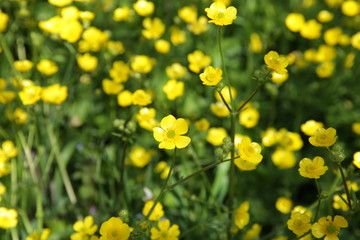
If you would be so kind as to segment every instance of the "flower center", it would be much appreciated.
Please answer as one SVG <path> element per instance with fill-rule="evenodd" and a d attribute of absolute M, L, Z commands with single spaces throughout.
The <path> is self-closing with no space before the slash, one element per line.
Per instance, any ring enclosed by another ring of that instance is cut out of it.
<path fill-rule="evenodd" d="M 168 138 L 175 138 L 176 134 L 177 133 L 173 130 L 168 130 L 166 135 L 167 135 Z"/>
<path fill-rule="evenodd" d="M 331 224 L 330 224 L 327 229 L 327 232 L 331 234 L 334 233 L 336 233 L 338 231 L 335 225 Z"/>
<path fill-rule="evenodd" d="M 112 237 L 117 237 L 118 233 L 117 231 L 112 231 L 111 234 Z"/>

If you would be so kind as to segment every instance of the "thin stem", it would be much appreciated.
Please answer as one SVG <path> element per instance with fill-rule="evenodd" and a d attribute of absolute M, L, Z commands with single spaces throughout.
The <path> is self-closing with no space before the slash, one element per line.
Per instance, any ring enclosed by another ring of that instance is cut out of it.
<path fill-rule="evenodd" d="M 231 114 L 232 110 L 230 106 L 229 106 L 224 97 L 222 93 L 220 92 L 222 91 L 218 91 L 219 94 L 222 100 L 226 107 L 229 111 Z"/>
<path fill-rule="evenodd" d="M 316 178 L 315 180 L 316 186 L 318 194 L 318 203 L 316 211 L 313 222 L 315 222 L 317 219 L 319 212 L 322 198 L 321 194 L 321 190 L 318 182 Z"/>
<path fill-rule="evenodd" d="M 176 157 L 176 149 L 175 147 L 174 152 L 168 175 L 161 190 L 161 191 L 155 200 L 153 205 L 149 212 L 146 216 L 147 219 L 149 219 L 149 217 L 155 208 L 158 202 L 162 199 L 163 195 L 166 191 L 167 186 L 172 172 L 175 165 Z"/>
<path fill-rule="evenodd" d="M 340 171 L 344 186 L 347 197 L 347 201 L 346 202 L 349 207 L 350 210 L 352 210 L 352 205 L 351 201 L 350 194 L 348 186 L 346 182 L 347 182 L 343 169 L 340 162 L 339 164 L 338 162 L 338 167 Z"/>
<path fill-rule="evenodd" d="M 0 43 L 5 55 L 8 62 L 13 72 L 17 75 L 20 73 L 16 70 L 16 69 L 13 64 L 14 60 L 14 59 L 5 39 L 5 36 L 2 34 L 0 34 L 0 39 L 2 39 L 2 41 Z"/>
<path fill-rule="evenodd" d="M 124 181 L 125 168 L 126 152 L 128 144 L 126 141 L 123 147 L 123 149 L 122 156 L 120 164 L 120 180 L 119 187 L 120 185 L 119 194 L 119 200 L 121 200 L 121 198 L 123 191 L 124 193 L 127 191 L 124 191 L 125 186 Z M 126 198 L 124 195 L 124 199 L 126 200 Z"/>
<path fill-rule="evenodd" d="M 229 187 L 229 195 L 228 204 L 227 204 L 229 212 L 228 213 L 228 229 L 227 233 L 228 239 L 232 238 L 231 226 L 232 228 L 233 210 L 232 212 L 235 187 L 235 167 L 233 159 L 231 162 L 230 168 Z M 231 152 L 231 159 L 235 158 L 235 139 L 236 115 L 232 113 L 231 114 L 231 123 L 230 136 L 232 145 Z"/>
<path fill-rule="evenodd" d="M 263 84 L 263 82 L 259 82 L 257 86 L 253 92 L 251 94 L 245 101 L 238 109 L 237 111 L 240 112 L 246 105 L 257 93 L 261 88 Z"/>

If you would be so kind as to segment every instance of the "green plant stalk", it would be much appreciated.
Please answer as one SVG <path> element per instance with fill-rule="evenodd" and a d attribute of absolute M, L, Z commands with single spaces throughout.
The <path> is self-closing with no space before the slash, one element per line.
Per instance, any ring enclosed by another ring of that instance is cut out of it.
<path fill-rule="evenodd" d="M 239 112 L 245 107 L 247 103 L 251 101 L 252 99 L 258 92 L 261 88 L 263 84 L 263 82 L 259 82 L 255 89 L 251 94 L 245 101 L 237 110 L 237 112 Z"/>
<path fill-rule="evenodd" d="M 121 201 L 121 199 L 124 192 L 124 197 L 125 201 L 125 203 L 127 199 L 125 195 L 126 195 L 126 191 L 124 191 L 125 186 L 124 181 L 125 168 L 126 152 L 128 144 L 126 141 L 123 147 L 122 155 L 120 165 L 120 178 L 119 187 L 120 185 L 119 194 L 119 204 Z M 121 207 L 121 204 L 120 205 Z"/>
<path fill-rule="evenodd" d="M 171 163 L 170 169 L 167 177 L 161 190 L 159 194 L 155 200 L 153 205 L 152 206 L 150 210 L 146 216 L 147 219 L 149 219 L 149 217 L 154 210 L 158 202 L 162 199 L 163 195 L 166 191 L 167 186 L 172 172 L 175 165 L 176 157 L 176 149 L 175 147 L 173 157 Z"/>
<path fill-rule="evenodd" d="M 20 74 L 19 73 L 16 69 L 13 64 L 14 63 L 14 59 L 5 39 L 5 36 L 2 34 L 0 34 L 0 39 L 2 39 L 2 41 L 0 43 L 5 55 L 8 62 L 12 70 L 15 74 L 16 75 Z"/>
<path fill-rule="evenodd" d="M 350 210 L 352 210 L 352 205 L 350 196 L 350 192 L 348 186 L 346 182 L 347 181 L 343 169 L 340 162 L 339 164 L 338 162 L 338 167 L 341 174 L 341 175 L 347 198 L 347 201 L 346 202 Z"/>
<path fill-rule="evenodd" d="M 218 91 L 219 94 L 224 104 L 230 113 L 232 112 L 232 109 L 231 108 L 226 101 L 222 93 L 220 92 L 222 91 Z"/>
<path fill-rule="evenodd" d="M 316 211 L 313 222 L 316 222 L 318 217 L 319 212 L 322 198 L 321 194 L 321 190 L 318 182 L 316 178 L 315 181 L 315 182 L 318 194 L 318 202 L 317 206 Z"/>

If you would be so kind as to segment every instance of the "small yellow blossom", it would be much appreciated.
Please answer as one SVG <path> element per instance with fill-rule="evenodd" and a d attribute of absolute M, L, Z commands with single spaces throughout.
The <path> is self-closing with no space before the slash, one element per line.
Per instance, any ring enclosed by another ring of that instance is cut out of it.
<path fill-rule="evenodd" d="M 3 153 L 7 156 L 5 157 L 11 158 L 16 157 L 18 153 L 18 149 L 14 144 L 12 141 L 8 140 L 7 140 L 2 143 L 2 147 Z"/>
<path fill-rule="evenodd" d="M 292 13 L 288 14 L 285 20 L 285 24 L 288 29 L 293 32 L 299 32 L 302 28 L 305 23 L 305 19 L 303 15 L 299 13 Z"/>
<path fill-rule="evenodd" d="M 165 30 L 165 25 L 161 20 L 160 18 L 152 18 L 154 19 L 149 18 L 145 18 L 142 24 L 144 28 L 142 31 L 142 35 L 147 39 L 157 39 L 161 37 Z"/>
<path fill-rule="evenodd" d="M 29 116 L 27 112 L 26 113 L 23 109 L 19 108 L 16 108 L 14 112 L 13 113 L 9 118 L 11 120 L 15 121 L 16 124 L 23 124 L 27 122 Z"/>
<path fill-rule="evenodd" d="M 82 34 L 82 40 L 78 43 L 80 52 L 86 52 L 90 51 L 97 52 L 107 47 L 107 43 L 109 38 L 109 34 L 97 28 L 91 26 L 86 29 Z"/>
<path fill-rule="evenodd" d="M 98 60 L 97 57 L 90 55 L 92 54 L 86 53 L 82 55 L 77 57 L 77 62 L 79 66 L 83 71 L 87 72 L 91 72 L 95 70 L 98 64 Z"/>
<path fill-rule="evenodd" d="M 265 64 L 267 65 L 268 69 L 271 69 L 280 74 L 286 73 L 287 71 L 286 67 L 288 66 L 288 61 L 286 57 L 284 56 L 279 56 L 279 54 L 275 51 L 271 51 L 265 55 L 264 58 Z"/>
<path fill-rule="evenodd" d="M 235 211 L 235 224 L 239 229 L 243 229 L 249 222 L 250 220 L 250 216 L 248 212 L 250 207 L 250 205 L 249 201 L 244 201 Z"/>
<path fill-rule="evenodd" d="M 250 48 L 252 51 L 252 52 L 256 53 L 260 53 L 263 49 L 263 45 L 260 37 L 259 34 L 255 33 L 252 33 L 250 36 Z"/>
<path fill-rule="evenodd" d="M 116 8 L 113 13 L 113 20 L 117 22 L 129 20 L 132 16 L 133 14 L 130 8 L 126 6 L 124 7 Z"/>
<path fill-rule="evenodd" d="M 137 89 L 132 95 L 132 102 L 134 105 L 145 106 L 152 103 L 152 98 L 150 94 L 141 89 Z"/>
<path fill-rule="evenodd" d="M 100 240 L 125 240 L 129 239 L 131 231 L 130 227 L 119 218 L 115 217 L 111 217 L 111 218 L 103 223 L 102 224 L 99 231 L 101 235 Z"/>
<path fill-rule="evenodd" d="M 278 142 L 281 146 L 283 148 L 289 151 L 295 151 L 300 150 L 303 146 L 303 142 L 301 137 L 299 133 L 295 132 L 291 132 L 285 129 L 285 128 L 281 128 L 277 133 L 276 137 Z"/>
<path fill-rule="evenodd" d="M 133 4 L 133 7 L 136 13 L 141 16 L 147 16 L 153 13 L 154 11 L 155 6 L 153 2 L 148 1 L 144 0 L 138 0 L 137 2 Z"/>
<path fill-rule="evenodd" d="M 62 8 L 60 12 L 61 17 L 65 18 L 63 19 L 68 19 L 77 20 L 79 17 L 79 13 L 80 13 L 79 9 L 74 6 L 70 6 L 68 7 Z"/>
<path fill-rule="evenodd" d="M 112 67 L 109 71 L 109 74 L 112 79 L 117 83 L 121 83 L 126 82 L 129 78 L 129 77 L 131 70 L 129 66 L 129 65 L 122 61 L 114 61 L 112 65 Z"/>
<path fill-rule="evenodd" d="M 77 42 L 80 38 L 83 31 L 83 27 L 81 23 L 77 20 L 69 19 L 62 19 L 60 23 L 60 30 L 59 34 L 60 38 L 67 41 L 71 43 L 73 43 Z"/>
<path fill-rule="evenodd" d="M 160 127 L 155 127 L 153 130 L 153 135 L 156 141 L 160 142 L 159 148 L 169 149 L 180 148 L 184 148 L 188 146 L 191 141 L 191 138 L 186 136 L 180 136 L 188 132 L 188 126 L 184 118 L 180 118 L 176 119 L 173 115 L 168 115 L 162 119 L 160 123 Z"/>
<path fill-rule="evenodd" d="M 72 3 L 74 1 L 72 0 L 48 0 L 49 3 L 57 7 L 63 7 Z"/>
<path fill-rule="evenodd" d="M 292 212 L 291 215 L 291 217 L 287 222 L 288 229 L 298 236 L 300 236 L 307 232 L 311 229 L 310 217 L 307 214 L 298 212 Z"/>
<path fill-rule="evenodd" d="M 209 66 L 205 68 L 204 72 L 199 75 L 199 76 L 201 80 L 204 85 L 212 86 L 216 86 L 222 79 L 222 70 L 219 68 L 215 68 L 211 66 Z"/>
<path fill-rule="evenodd" d="M 332 21 L 334 16 L 333 13 L 330 12 L 326 10 L 323 10 L 319 12 L 317 16 L 318 21 L 324 23 Z"/>
<path fill-rule="evenodd" d="M 56 63 L 50 60 L 42 59 L 36 66 L 37 70 L 42 73 L 48 76 L 55 74 L 58 70 L 58 67 Z"/>
<path fill-rule="evenodd" d="M 291 199 L 287 197 L 279 197 L 276 201 L 275 206 L 277 210 L 284 214 L 287 214 L 291 212 L 293 205 L 293 203 Z"/>
<path fill-rule="evenodd" d="M 244 240 L 248 240 L 255 239 L 259 237 L 262 229 L 262 226 L 259 224 L 256 223 L 252 225 L 250 229 L 246 231 L 243 237 Z"/>
<path fill-rule="evenodd" d="M 141 127 L 147 130 L 152 131 L 153 128 L 159 125 L 159 124 L 155 118 L 156 114 L 156 110 L 153 108 L 148 108 L 144 107 L 139 110 L 139 111 L 135 116 L 136 119 L 140 126 Z"/>
<path fill-rule="evenodd" d="M 352 131 L 356 134 L 360 135 L 360 122 L 356 122 L 352 124 Z"/>
<path fill-rule="evenodd" d="M 158 229 L 154 227 L 153 226 L 150 230 L 151 234 L 151 240 L 178 240 L 179 238 L 180 233 L 179 226 L 176 224 L 171 225 L 170 220 L 167 219 L 165 220 L 158 221 Z"/>
<path fill-rule="evenodd" d="M 253 108 L 252 106 L 241 111 L 239 115 L 239 123 L 247 128 L 252 128 L 256 126 L 258 122 L 260 115 L 257 109 Z"/>
<path fill-rule="evenodd" d="M 219 146 L 223 143 L 223 139 L 228 136 L 228 135 L 225 129 L 221 127 L 217 128 L 213 127 L 211 128 L 210 128 L 207 134 L 206 138 L 207 142 L 208 142 L 215 146 Z"/>
<path fill-rule="evenodd" d="M 197 73 L 199 73 L 201 70 L 203 68 L 211 63 L 211 58 L 208 56 L 207 56 L 202 52 L 198 50 L 195 50 L 194 52 L 187 55 L 187 59 L 189 62 L 189 68 L 192 72 Z"/>
<path fill-rule="evenodd" d="M 354 52 L 351 52 L 347 54 L 345 58 L 344 65 L 345 68 L 352 68 L 354 66 L 355 54 Z M 359 133 L 360 135 L 360 131 L 359 129 Z"/>
<path fill-rule="evenodd" d="M 287 72 L 285 73 L 280 74 L 276 72 L 273 72 L 272 75 L 271 81 L 275 83 L 281 84 L 281 83 L 285 82 L 288 78 L 289 76 Z"/>
<path fill-rule="evenodd" d="M 97 231 L 98 227 L 95 223 L 94 225 L 94 218 L 91 216 L 86 216 L 84 220 L 82 221 L 76 221 L 73 226 L 73 228 L 76 233 L 73 233 L 70 237 L 71 240 L 79 240 L 87 237 L 93 235 Z"/>
<path fill-rule="evenodd" d="M 207 15 L 211 20 L 208 22 L 218 25 L 222 26 L 227 25 L 231 25 L 232 23 L 236 18 L 237 13 L 237 9 L 233 6 L 227 7 L 224 3 L 220 2 L 215 2 L 210 5 L 210 8 L 205 8 L 205 13 L 206 11 Z"/>
<path fill-rule="evenodd" d="M 169 66 L 166 67 L 166 75 L 171 79 L 177 79 L 185 77 L 186 73 L 187 75 L 187 70 L 185 66 L 183 66 L 179 63 L 174 63 Z"/>
<path fill-rule="evenodd" d="M 95 14 L 94 12 L 86 11 L 80 11 L 79 16 L 80 19 L 86 21 L 90 22 L 91 21 L 95 18 Z"/>
<path fill-rule="evenodd" d="M 336 130 L 333 128 L 323 129 L 325 128 L 320 128 L 315 131 L 314 135 L 309 138 L 309 142 L 314 146 L 319 147 L 327 147 L 331 146 L 335 143 L 337 138 L 336 134 Z"/>
<path fill-rule="evenodd" d="M 21 72 L 27 72 L 31 70 L 33 66 L 33 63 L 29 60 L 20 60 L 22 61 L 18 60 L 20 61 L 15 61 L 14 64 L 15 69 Z"/>
<path fill-rule="evenodd" d="M 39 86 L 28 86 L 24 88 L 23 89 L 23 90 L 18 93 L 20 98 L 20 99 L 24 105 L 30 105 L 35 103 L 41 99 L 41 94 L 42 88 Z"/>
<path fill-rule="evenodd" d="M 177 27 L 173 26 L 170 30 L 170 40 L 173 45 L 177 46 L 185 42 L 186 42 L 186 37 L 185 32 L 181 30 Z"/>
<path fill-rule="evenodd" d="M 184 22 L 189 23 L 194 23 L 196 21 L 197 17 L 197 8 L 194 6 L 187 6 L 180 8 L 178 11 L 178 15 Z"/>
<path fill-rule="evenodd" d="M 276 136 L 277 132 L 275 128 L 267 128 L 266 131 L 261 134 L 262 139 L 262 143 L 265 147 L 269 147 L 274 145 L 277 141 Z"/>
<path fill-rule="evenodd" d="M 334 195 L 333 198 L 333 202 L 332 206 L 336 209 L 341 209 L 343 211 L 348 211 L 349 209 L 349 207 L 347 203 L 348 199 L 347 200 L 347 195 L 344 193 L 340 195 L 338 194 Z"/>
<path fill-rule="evenodd" d="M 336 215 L 333 220 L 331 216 L 323 217 L 320 218 L 317 222 L 312 225 L 311 230 L 313 235 L 317 238 L 321 238 L 326 235 L 325 239 L 328 240 L 338 240 L 337 234 L 338 235 L 340 231 L 340 228 L 344 228 L 348 227 L 348 223 L 346 219 L 342 216 L 338 215 Z"/>
<path fill-rule="evenodd" d="M 316 130 L 323 127 L 324 126 L 322 122 L 318 122 L 314 120 L 308 120 L 300 126 L 302 132 L 307 135 L 309 136 L 313 136 L 314 135 Z"/>
<path fill-rule="evenodd" d="M 188 25 L 187 27 L 190 31 L 196 35 L 200 35 L 202 33 L 207 31 L 208 29 L 208 22 L 206 17 L 204 16 L 200 16 L 197 20 Z"/>
<path fill-rule="evenodd" d="M 157 52 L 164 54 L 168 53 L 170 51 L 170 47 L 171 47 L 169 42 L 163 39 L 160 39 L 156 40 L 155 44 L 155 48 Z"/>
<path fill-rule="evenodd" d="M 147 56 L 143 55 L 136 55 L 132 60 L 130 65 L 132 70 L 139 73 L 148 73 L 152 70 L 154 65 L 155 65 L 155 60 Z"/>
<path fill-rule="evenodd" d="M 358 50 L 360 50 L 360 32 L 358 32 L 352 36 L 351 39 L 351 43 L 352 47 L 353 47 Z"/>
<path fill-rule="evenodd" d="M 148 218 L 151 221 L 157 221 L 164 216 L 164 212 L 162 204 L 159 202 L 157 202 L 154 209 Z M 147 216 L 152 208 L 155 202 L 152 200 L 150 200 L 146 202 L 142 210 L 142 214 L 145 216 Z"/>
<path fill-rule="evenodd" d="M 316 19 L 312 19 L 306 22 L 305 22 L 300 31 L 300 33 L 303 38 L 310 39 L 316 39 L 320 37 L 321 35 L 322 25 L 315 20 Z"/>
<path fill-rule="evenodd" d="M 296 159 L 297 161 L 295 154 L 291 151 L 280 147 L 276 149 L 271 156 L 271 159 L 275 166 L 279 168 L 280 169 L 285 169 L 292 168 L 296 163 Z"/>
<path fill-rule="evenodd" d="M 151 153 L 142 147 L 136 146 L 135 147 L 134 146 L 129 154 L 129 158 L 131 162 L 132 165 L 136 167 L 142 168 L 148 164 L 150 162 L 151 158 Z"/>
<path fill-rule="evenodd" d="M 235 146 L 238 153 L 239 157 L 234 160 L 235 165 L 241 170 L 248 171 L 256 169 L 257 165 L 262 161 L 263 157 L 261 154 L 261 147 L 258 143 L 250 141 L 252 140 L 248 137 L 243 137 L 240 142 Z"/>
<path fill-rule="evenodd" d="M 107 44 L 107 48 L 112 54 L 112 55 L 116 56 L 117 55 L 122 54 L 126 51 L 125 50 L 123 43 L 120 41 L 108 41 Z"/>
<path fill-rule="evenodd" d="M 41 233 L 40 235 L 36 230 L 32 232 L 32 234 L 28 235 L 30 236 L 27 236 L 25 240 L 47 240 L 51 232 L 52 231 L 48 228 L 44 228 L 42 232 Z"/>
<path fill-rule="evenodd" d="M 12 91 L 0 91 L 0 103 L 5 104 L 6 104 L 14 100 L 16 96 L 16 93 Z"/>
<path fill-rule="evenodd" d="M 16 227 L 18 223 L 18 214 L 16 210 L 14 209 L 8 209 L 4 207 L 0 207 L 0 228 L 5 229 Z M 1 172 L 2 171 L 0 170 L 0 178 L 1 176 Z M 1 166 L 0 167 L 0 168 L 1 169 Z M 1 165 L 1 163 L 0 164 Z"/>
<path fill-rule="evenodd" d="M 124 88 L 125 87 L 121 84 L 111 80 L 107 79 L 103 79 L 102 82 L 102 87 L 105 93 L 109 95 L 116 95 L 120 93 Z"/>
<path fill-rule="evenodd" d="M 321 157 L 317 156 L 312 160 L 308 158 L 304 158 L 300 161 L 298 170 L 301 176 L 308 178 L 319 179 L 321 175 L 322 175 L 328 170 L 328 166 L 324 166 L 324 159 Z"/>
<path fill-rule="evenodd" d="M 335 69 L 335 64 L 333 62 L 328 61 L 321 63 L 316 69 L 316 73 L 318 77 L 322 78 L 326 78 L 331 77 Z"/>
<path fill-rule="evenodd" d="M 344 1 L 341 6 L 341 10 L 344 15 L 348 16 L 353 17 L 359 14 L 360 12 L 360 3 L 356 1 L 352 0 L 347 0 L 349 1 Z"/>
<path fill-rule="evenodd" d="M 198 131 L 205 131 L 210 127 L 210 123 L 207 119 L 203 118 L 195 122 L 195 126 Z"/>
<path fill-rule="evenodd" d="M 230 87 L 226 86 L 220 91 L 221 94 L 224 98 L 227 103 L 230 103 L 231 101 L 231 99 L 230 94 L 234 100 L 235 96 L 236 98 L 236 89 L 234 87 Z M 215 95 L 215 97 L 217 101 L 223 101 L 219 93 L 216 90 Z M 251 105 L 249 104 L 247 104 L 246 107 L 251 107 Z"/>
<path fill-rule="evenodd" d="M 353 163 L 359 170 L 360 168 L 360 151 L 359 151 L 355 153 L 354 152 L 353 159 Z"/>
<path fill-rule="evenodd" d="M 67 86 L 62 86 L 58 84 L 53 84 L 53 85 L 46 87 L 42 88 L 41 97 L 43 101 L 44 102 L 56 104 L 60 104 L 66 100 L 68 95 L 68 90 Z"/>
<path fill-rule="evenodd" d="M 175 79 L 171 79 L 164 85 L 162 89 L 163 91 L 166 95 L 169 100 L 174 100 L 177 98 L 182 96 L 184 92 L 184 82 L 180 81 L 176 81 Z"/>
<path fill-rule="evenodd" d="M 120 92 L 117 97 L 117 101 L 119 106 L 124 107 L 125 107 L 129 106 L 133 104 L 133 95 L 130 91 L 126 90 L 125 90 L 121 92 Z"/>
<path fill-rule="evenodd" d="M 225 102 L 219 101 L 215 102 L 217 103 L 212 103 L 210 106 L 210 108 L 213 114 L 214 113 L 216 116 L 221 117 L 227 117 L 230 113 L 228 109 L 224 103 Z"/>
<path fill-rule="evenodd" d="M 9 19 L 9 18 L 8 14 L 4 13 L 0 8 L 0 32 L 4 32 L 6 30 Z"/>

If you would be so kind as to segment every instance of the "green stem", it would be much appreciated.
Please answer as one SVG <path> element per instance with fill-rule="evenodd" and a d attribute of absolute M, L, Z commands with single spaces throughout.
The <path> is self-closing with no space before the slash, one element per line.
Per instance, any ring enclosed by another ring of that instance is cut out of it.
<path fill-rule="evenodd" d="M 175 147 L 174 152 L 168 175 L 161 190 L 159 194 L 155 200 L 154 203 L 151 208 L 149 212 L 146 216 L 147 219 L 149 219 L 149 217 L 155 208 L 158 202 L 162 199 L 163 195 L 166 191 L 167 186 L 172 172 L 175 165 L 176 157 L 176 149 Z"/>
<path fill-rule="evenodd" d="M 230 106 L 229 106 L 224 97 L 222 93 L 220 92 L 222 91 L 218 91 L 219 94 L 222 100 L 226 107 L 229 111 L 231 114 L 232 110 Z"/>
<path fill-rule="evenodd" d="M 247 103 L 251 101 L 251 100 L 257 93 L 261 88 L 263 84 L 263 82 L 259 82 L 256 88 L 255 89 L 247 99 L 243 103 L 238 109 L 237 111 L 239 112 L 245 107 Z"/>
<path fill-rule="evenodd" d="M 318 194 L 318 202 L 317 206 L 316 211 L 313 222 L 316 222 L 317 220 L 317 219 L 319 212 L 322 198 L 321 194 L 321 190 L 318 182 L 316 178 L 315 180 L 316 186 Z"/>
<path fill-rule="evenodd" d="M 119 192 L 119 201 L 121 201 L 121 198 L 124 191 L 124 195 L 125 195 L 126 190 L 125 192 L 124 190 L 125 186 L 124 181 L 125 168 L 126 152 L 128 144 L 126 141 L 123 147 L 122 156 L 120 164 L 120 178 L 119 187 L 120 185 Z M 124 196 L 125 201 L 126 199 L 126 197 Z M 121 204 L 120 205 L 121 207 Z"/>
<path fill-rule="evenodd" d="M 346 182 L 347 182 L 346 177 L 344 173 L 343 169 L 340 162 L 339 164 L 338 162 L 338 167 L 341 174 L 341 178 L 342 176 L 343 183 L 347 197 L 347 201 L 346 202 L 349 207 L 350 210 L 352 210 L 352 205 L 350 196 L 350 192 L 348 186 Z"/>
<path fill-rule="evenodd" d="M 15 74 L 16 75 L 20 74 L 19 73 L 16 69 L 13 64 L 14 63 L 14 59 L 5 39 L 5 36 L 2 34 L 0 34 L 0 38 L 2 41 L 0 43 L 5 55 L 8 62 L 12 70 Z"/>
<path fill-rule="evenodd" d="M 231 123 L 230 136 L 232 145 L 233 145 L 231 149 L 231 159 L 233 159 L 231 162 L 230 168 L 229 187 L 229 195 L 228 204 L 227 204 L 229 212 L 228 213 L 228 228 L 227 235 L 229 240 L 232 239 L 232 234 L 231 230 L 232 226 L 233 213 L 232 209 L 233 207 L 233 203 L 235 188 L 235 165 L 233 160 L 235 159 L 235 135 L 236 119 L 236 115 L 233 113 L 231 113 Z"/>

